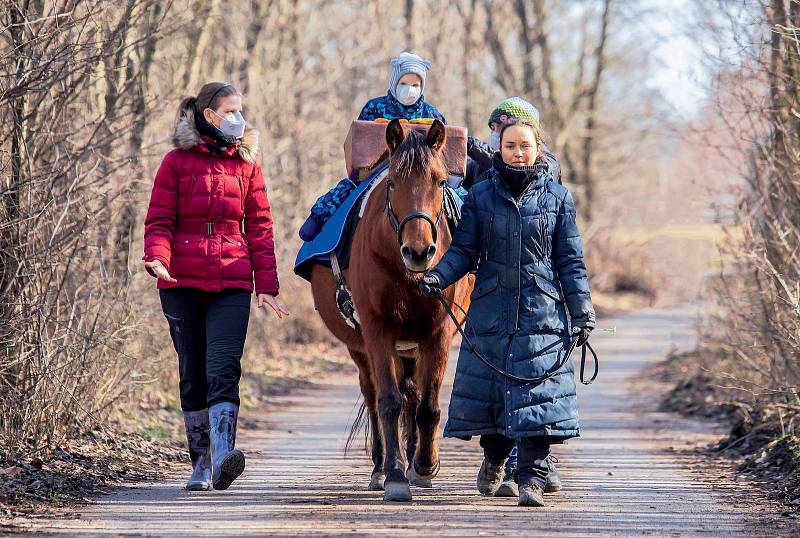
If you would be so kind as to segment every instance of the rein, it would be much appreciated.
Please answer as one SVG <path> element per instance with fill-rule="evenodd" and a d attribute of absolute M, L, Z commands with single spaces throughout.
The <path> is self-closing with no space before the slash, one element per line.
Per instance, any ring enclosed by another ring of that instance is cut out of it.
<path fill-rule="evenodd" d="M 466 317 L 466 312 L 457 304 L 446 299 L 440 291 L 437 298 L 455 325 L 471 352 L 488 367 L 496 373 L 510 380 L 518 383 L 538 385 L 555 376 L 567 362 L 577 345 L 579 336 L 572 336 L 569 347 L 564 355 L 552 369 L 542 376 L 533 378 L 520 377 L 505 371 L 494 364 L 479 351 L 474 343 L 468 336 L 456 317 L 448 302 L 456 306 Z M 584 385 L 589 385 L 595 380 L 599 372 L 599 361 L 596 352 L 587 341 L 581 346 L 582 350 L 580 369 L 580 382 Z M 594 363 L 594 372 L 589 381 L 585 380 L 585 369 L 587 350 L 591 353 Z"/>
<path fill-rule="evenodd" d="M 398 220 L 397 216 L 394 211 L 391 201 L 391 192 L 395 185 L 393 181 L 387 180 L 385 209 L 387 213 L 389 221 L 397 235 L 398 243 L 402 244 L 402 234 L 405 226 L 411 221 L 417 219 L 421 219 L 426 221 L 431 225 L 433 242 L 436 245 L 438 238 L 438 228 L 444 212 L 444 185 L 442 185 L 442 202 L 439 213 L 435 221 L 430 215 L 422 211 L 414 211 L 404 216 L 402 220 Z"/>

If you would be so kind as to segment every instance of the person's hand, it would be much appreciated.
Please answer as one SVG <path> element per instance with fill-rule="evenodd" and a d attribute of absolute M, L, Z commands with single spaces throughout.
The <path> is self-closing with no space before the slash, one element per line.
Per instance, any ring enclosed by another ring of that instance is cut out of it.
<path fill-rule="evenodd" d="M 578 347 L 583 345 L 587 342 L 592 331 L 593 327 L 582 326 L 580 327 L 574 327 L 573 332 L 578 335 L 578 339 L 576 345 Z"/>
<path fill-rule="evenodd" d="M 265 304 L 268 305 L 279 319 L 281 319 L 290 315 L 289 311 L 279 302 L 275 296 L 267 294 L 257 294 L 258 302 L 257 308 L 263 308 Z"/>
<path fill-rule="evenodd" d="M 156 278 L 175 283 L 178 281 L 171 276 L 166 268 L 159 259 L 153 261 L 144 263 L 145 268 L 150 269 Z"/>
<path fill-rule="evenodd" d="M 442 285 L 437 275 L 433 273 L 426 273 L 418 282 L 418 287 L 421 294 L 426 297 L 432 298 L 439 294 L 442 290 Z"/>

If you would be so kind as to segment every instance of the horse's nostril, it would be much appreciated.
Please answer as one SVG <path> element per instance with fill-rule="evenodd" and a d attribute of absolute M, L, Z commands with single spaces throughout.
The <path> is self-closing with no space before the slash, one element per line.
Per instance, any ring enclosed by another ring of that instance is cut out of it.
<path fill-rule="evenodd" d="M 401 253 L 404 259 L 415 265 L 423 265 L 430 261 L 434 256 L 437 250 L 435 245 L 424 247 L 420 250 L 404 245 L 401 248 Z"/>

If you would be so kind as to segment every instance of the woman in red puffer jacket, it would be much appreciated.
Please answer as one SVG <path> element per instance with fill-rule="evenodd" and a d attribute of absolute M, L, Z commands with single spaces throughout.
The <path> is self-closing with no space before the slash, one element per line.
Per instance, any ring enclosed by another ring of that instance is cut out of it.
<path fill-rule="evenodd" d="M 234 447 L 239 405 L 240 364 L 248 325 L 251 293 L 255 290 L 259 307 L 269 306 L 280 319 L 289 314 L 277 299 L 279 286 L 274 248 L 273 223 L 262 170 L 255 158 L 259 133 L 244 123 L 241 94 L 230 83 L 206 83 L 196 97 L 185 98 L 180 106 L 173 142 L 175 148 L 164 157 L 154 182 L 144 230 L 144 266 L 157 280 L 162 307 L 179 360 L 180 394 L 193 470 L 185 488 L 192 490 L 226 489 L 244 469 L 244 455 Z"/>

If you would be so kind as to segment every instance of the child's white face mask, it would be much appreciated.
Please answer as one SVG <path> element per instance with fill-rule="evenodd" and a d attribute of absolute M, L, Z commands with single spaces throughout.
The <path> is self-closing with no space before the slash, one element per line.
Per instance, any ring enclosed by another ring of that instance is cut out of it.
<path fill-rule="evenodd" d="M 396 97 L 402 104 L 408 106 L 416 103 L 421 95 L 421 88 L 418 86 L 413 86 L 405 84 L 397 84 Z"/>

